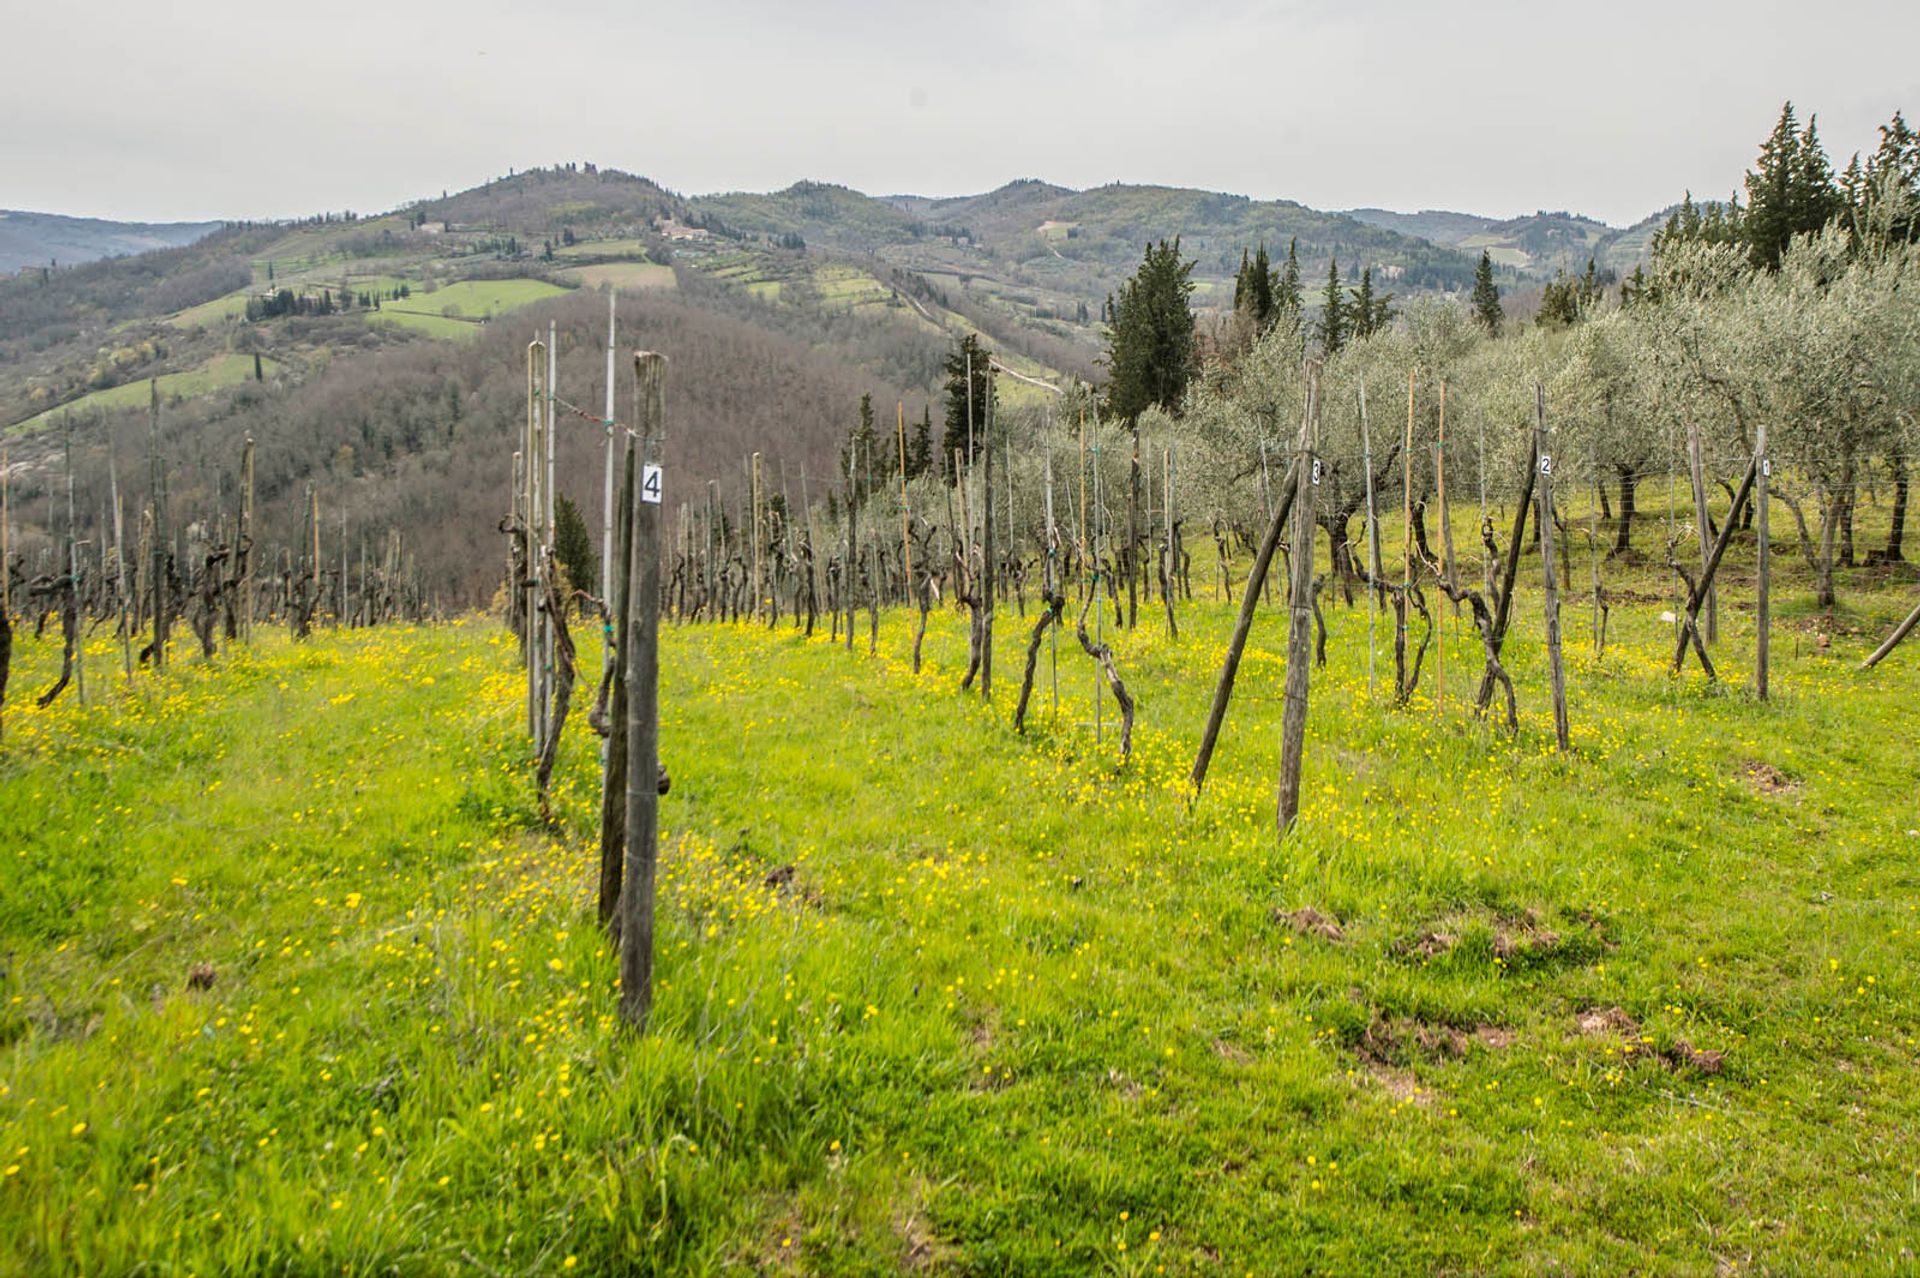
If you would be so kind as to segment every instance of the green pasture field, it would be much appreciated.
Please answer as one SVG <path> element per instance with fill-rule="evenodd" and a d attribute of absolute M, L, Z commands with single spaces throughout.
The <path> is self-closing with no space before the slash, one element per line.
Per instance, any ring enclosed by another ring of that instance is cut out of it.
<path fill-rule="evenodd" d="M 159 375 L 158 380 L 162 401 L 177 400 L 206 394 L 251 380 L 254 374 L 253 355 L 231 352 L 217 356 L 191 370 Z M 19 423 L 7 433 L 14 434 L 31 433 L 55 424 L 68 413 L 111 410 L 146 405 L 150 398 L 150 379 L 143 379 L 90 393 Z M 261 356 L 262 371 L 270 375 L 281 366 L 278 360 Z"/>
<path fill-rule="evenodd" d="M 366 313 L 371 320 L 407 326 L 437 338 L 465 338 L 476 334 L 482 324 L 508 312 L 566 294 L 568 290 L 541 280 L 527 279 L 457 281 L 429 292 L 416 288 L 409 297 L 396 302 L 384 303 L 379 311 Z"/>
<path fill-rule="evenodd" d="M 673 267 L 645 262 L 616 262 L 594 265 L 566 268 L 559 272 L 562 278 L 587 287 L 596 288 L 609 285 L 617 289 L 655 289 L 675 287 L 677 282 Z"/>
<path fill-rule="evenodd" d="M 575 626 L 585 668 L 546 820 L 532 791 L 516 643 L 495 621 L 261 639 L 204 663 L 177 642 L 167 673 L 125 675 L 108 627 L 88 641 L 88 699 L 33 706 L 57 667 L 56 643 L 19 630 L 0 764 L 0 1274 L 1110 1273 L 1115 1274 L 1911 1274 L 1920 1226 L 1920 647 L 1860 674 L 1861 656 L 1915 601 L 1911 573 L 1847 573 L 1837 618 L 1819 619 L 1782 554 L 1771 702 L 1751 696 L 1750 555 L 1725 576 L 1718 683 L 1668 673 L 1667 581 L 1616 566 L 1611 643 L 1595 656 L 1586 601 L 1571 590 L 1564 611 L 1573 750 L 1559 754 L 1548 718 L 1537 557 L 1526 560 L 1508 657 L 1523 703 L 1516 736 L 1469 713 L 1478 646 L 1447 616 L 1442 706 L 1435 653 L 1410 706 L 1391 705 L 1391 621 L 1378 619 L 1370 693 L 1367 606 L 1325 594 L 1328 666 L 1313 672 L 1301 816 L 1284 842 L 1273 831 L 1287 610 L 1263 604 L 1206 792 L 1193 802 L 1185 778 L 1234 613 L 1202 564 L 1172 640 L 1156 599 L 1126 632 L 1105 600 L 1096 619 L 1140 708 L 1133 759 L 1117 765 L 1114 712 L 1071 632 L 1041 643 L 1027 734 L 1009 726 L 1035 600 L 999 610 L 992 703 L 959 692 L 966 624 L 937 610 L 916 675 L 908 612 L 883 611 L 875 656 L 861 614 L 852 651 L 788 623 L 663 628 L 660 738 L 673 789 L 662 805 L 657 1018 L 645 1039 L 618 1023 L 615 962 L 593 915 L 600 770 L 580 716 L 600 661 L 596 627 Z"/>

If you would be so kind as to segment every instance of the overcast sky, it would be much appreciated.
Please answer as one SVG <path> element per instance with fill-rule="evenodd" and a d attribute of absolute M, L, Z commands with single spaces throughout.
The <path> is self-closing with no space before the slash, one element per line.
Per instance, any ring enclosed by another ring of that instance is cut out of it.
<path fill-rule="evenodd" d="M 0 0 L 0 207 L 139 220 L 287 217 L 325 210 L 379 211 L 521 168 L 574 159 L 641 173 L 683 193 L 782 187 L 801 177 L 843 183 L 871 193 L 965 194 L 1030 176 L 1080 188 L 1115 180 L 1194 186 L 1331 207 L 1445 208 L 1502 216 L 1563 207 L 1624 225 L 1692 190 L 1714 196 L 1735 187 L 1785 98 L 1813 112 L 1838 166 L 1898 107 L 1920 114 L 1920 5 L 1895 1 L 1557 4 L 1508 0 L 1274 0 L 1087 0 L 926 4 L 861 0 L 588 0 L 550 7 L 477 0 L 323 6 L 267 0 L 99 0 L 82 7 Z"/>

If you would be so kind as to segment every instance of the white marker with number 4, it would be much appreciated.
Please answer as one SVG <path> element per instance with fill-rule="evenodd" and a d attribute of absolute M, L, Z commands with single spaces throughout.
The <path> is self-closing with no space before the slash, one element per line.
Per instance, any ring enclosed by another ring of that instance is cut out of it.
<path fill-rule="evenodd" d="M 643 467 L 640 489 L 642 501 L 651 504 L 662 504 L 662 468 L 658 465 L 648 464 Z"/>

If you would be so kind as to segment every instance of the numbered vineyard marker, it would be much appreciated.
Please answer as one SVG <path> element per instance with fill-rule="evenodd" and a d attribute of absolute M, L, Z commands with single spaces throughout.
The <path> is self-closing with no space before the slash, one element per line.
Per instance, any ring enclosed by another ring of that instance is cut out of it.
<path fill-rule="evenodd" d="M 642 501 L 651 504 L 662 504 L 662 469 L 659 465 L 648 464 L 643 467 L 643 474 L 640 488 Z"/>
<path fill-rule="evenodd" d="M 1770 457 L 1762 460 L 1761 471 L 1763 476 L 1770 478 L 1772 473 L 1771 461 Z"/>
<path fill-rule="evenodd" d="M 1318 486 L 1322 481 L 1322 460 L 1316 457 L 1312 459 L 1310 477 L 1311 485 Z"/>
<path fill-rule="evenodd" d="M 1552 473 L 1552 460 L 1550 455 L 1542 454 L 1539 459 L 1539 473 L 1543 476 L 1551 477 Z"/>

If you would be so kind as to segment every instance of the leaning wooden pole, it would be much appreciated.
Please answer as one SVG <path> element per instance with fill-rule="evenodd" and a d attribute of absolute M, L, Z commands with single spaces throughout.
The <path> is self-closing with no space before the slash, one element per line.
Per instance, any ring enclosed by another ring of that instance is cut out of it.
<path fill-rule="evenodd" d="M 1294 464 L 1296 495 L 1290 553 L 1292 572 L 1288 649 L 1282 728 L 1281 767 L 1277 798 L 1277 835 L 1283 839 L 1297 817 L 1312 657 L 1315 502 L 1319 468 L 1312 454 L 1318 433 L 1320 362 L 1310 360 L 1306 366 L 1306 406 L 1296 445 Z"/>
<path fill-rule="evenodd" d="M 659 537 L 664 479 L 656 458 L 664 431 L 665 356 L 650 352 L 635 352 L 635 419 L 642 473 L 633 505 L 627 612 L 630 641 L 622 656 L 627 692 L 626 854 L 621 897 L 621 1015 L 630 1026 L 644 1033 L 652 1010 L 658 819 L 658 647 Z"/>
<path fill-rule="evenodd" d="M 1756 494 L 1757 589 L 1756 616 L 1757 631 L 1755 688 L 1758 699 L 1764 703 L 1769 696 L 1770 638 L 1770 557 L 1768 485 L 1771 471 L 1771 461 L 1767 454 L 1767 426 L 1764 418 L 1757 426 L 1755 455 L 1757 459 Z"/>
<path fill-rule="evenodd" d="M 1751 461 L 1737 489 L 1727 517 L 1707 557 L 1700 580 L 1689 594 L 1680 626 L 1671 673 L 1678 674 L 1682 668 L 1690 638 L 1698 639 L 1698 617 L 1703 602 L 1711 598 L 1715 575 L 1746 504 L 1752 493 L 1760 461 L 1757 455 Z"/>
<path fill-rule="evenodd" d="M 1557 746 L 1562 753 L 1567 752 L 1570 747 L 1561 638 L 1559 598 L 1554 559 L 1554 517 L 1552 478 L 1552 459 L 1546 434 L 1544 386 L 1535 382 L 1535 447 L 1538 475 L 1537 490 L 1539 505 L 1536 520 L 1539 532 L 1544 574 L 1546 641 Z"/>
<path fill-rule="evenodd" d="M 1294 504 L 1299 475 L 1291 469 L 1281 482 L 1280 503 L 1269 523 L 1268 531 L 1258 550 L 1244 591 L 1236 621 L 1217 681 L 1209 715 L 1190 775 L 1190 783 L 1196 795 L 1202 788 L 1224 719 L 1262 589 Z"/>
<path fill-rule="evenodd" d="M 1874 667 L 1898 646 L 1920 622 L 1920 606 L 1916 606 L 1888 637 L 1867 659 L 1861 666 L 1862 671 L 1870 670 Z"/>

